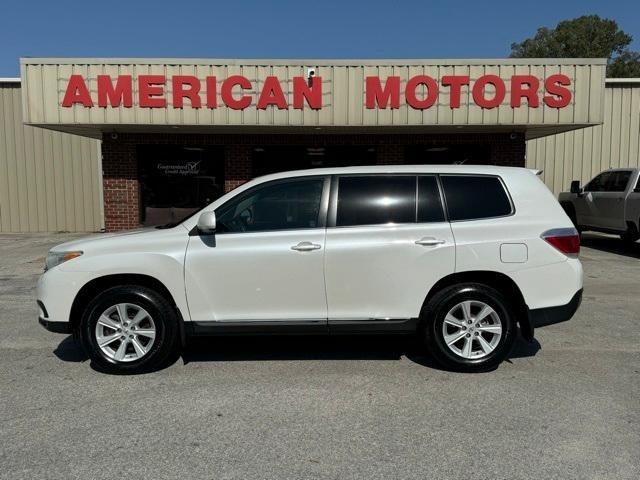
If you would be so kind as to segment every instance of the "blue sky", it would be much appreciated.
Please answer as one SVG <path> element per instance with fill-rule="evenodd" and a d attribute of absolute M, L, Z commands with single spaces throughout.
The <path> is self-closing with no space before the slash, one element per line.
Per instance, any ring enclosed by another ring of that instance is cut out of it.
<path fill-rule="evenodd" d="M 511 43 L 533 35 L 539 26 L 553 26 L 560 20 L 593 13 L 616 20 L 623 30 L 634 36 L 633 48 L 640 51 L 640 0 L 593 0 L 471 1 L 462 0 L 438 1 L 350 1 L 319 0 L 307 1 L 247 0 L 205 1 L 175 0 L 171 2 L 139 0 L 78 1 L 62 0 L 34 1 L 22 0 L 10 2 L 0 10 L 0 77 L 19 76 L 19 56 L 92 57 L 180 57 L 225 58 L 480 58 L 508 56 Z"/>

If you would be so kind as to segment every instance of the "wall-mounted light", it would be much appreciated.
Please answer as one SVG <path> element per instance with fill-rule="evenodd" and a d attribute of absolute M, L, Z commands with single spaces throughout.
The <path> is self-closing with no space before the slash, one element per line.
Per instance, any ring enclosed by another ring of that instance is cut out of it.
<path fill-rule="evenodd" d="M 317 76 L 316 75 L 316 69 L 313 67 L 311 67 L 307 69 L 307 78 L 309 87 L 311 87 L 313 83 L 313 77 Z"/>

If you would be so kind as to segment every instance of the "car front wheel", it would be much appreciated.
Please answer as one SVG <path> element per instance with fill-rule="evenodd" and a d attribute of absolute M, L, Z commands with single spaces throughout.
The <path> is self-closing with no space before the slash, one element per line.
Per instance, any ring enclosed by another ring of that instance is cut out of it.
<path fill-rule="evenodd" d="M 628 229 L 625 233 L 621 234 L 620 235 L 621 240 L 626 243 L 628 244 L 632 244 L 636 242 L 640 238 L 640 234 L 635 226 L 636 225 L 630 225 Z"/>
<path fill-rule="evenodd" d="M 495 289 L 485 285 L 473 283 L 466 283 L 449 287 L 436 294 L 425 306 L 421 315 L 422 331 L 429 351 L 441 365 L 452 370 L 473 372 L 493 369 L 508 356 L 513 346 L 516 332 L 515 324 L 510 305 L 502 294 Z"/>
<path fill-rule="evenodd" d="M 99 370 L 115 373 L 140 373 L 160 368 L 177 351 L 179 338 L 178 321 L 177 315 L 172 305 L 163 297 L 155 291 L 146 287 L 130 285 L 110 288 L 101 293 L 87 306 L 80 324 L 80 338 L 85 351 Z"/>

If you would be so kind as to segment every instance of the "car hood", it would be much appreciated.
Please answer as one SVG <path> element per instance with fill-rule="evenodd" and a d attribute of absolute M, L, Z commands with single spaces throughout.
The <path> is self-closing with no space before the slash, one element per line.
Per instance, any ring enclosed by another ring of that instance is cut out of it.
<path fill-rule="evenodd" d="M 118 243 L 120 239 L 125 243 L 131 240 L 150 240 L 164 234 L 167 230 L 151 227 L 143 228 L 112 233 L 104 233 L 96 234 L 85 237 L 60 244 L 52 248 L 51 251 L 73 251 L 78 250 L 86 252 L 90 252 L 102 249 L 106 247 L 112 248 Z M 179 229 L 184 230 L 184 227 L 178 226 L 172 229 Z"/>

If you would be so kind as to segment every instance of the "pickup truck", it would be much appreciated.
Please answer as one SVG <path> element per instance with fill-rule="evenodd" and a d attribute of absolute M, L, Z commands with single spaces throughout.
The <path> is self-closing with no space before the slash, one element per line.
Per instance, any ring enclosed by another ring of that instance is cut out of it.
<path fill-rule="evenodd" d="M 632 243 L 640 239 L 640 168 L 617 168 L 607 170 L 599 174 L 581 189 L 579 180 L 571 181 L 570 192 L 563 192 L 559 194 L 559 202 L 576 227 L 580 231 L 588 230 L 614 234 L 618 234 L 624 241 Z"/>

